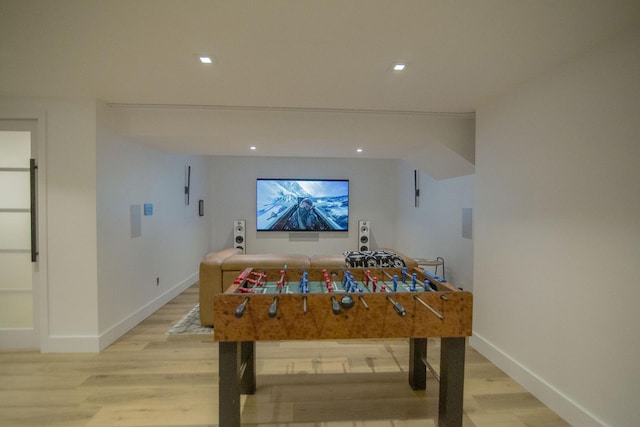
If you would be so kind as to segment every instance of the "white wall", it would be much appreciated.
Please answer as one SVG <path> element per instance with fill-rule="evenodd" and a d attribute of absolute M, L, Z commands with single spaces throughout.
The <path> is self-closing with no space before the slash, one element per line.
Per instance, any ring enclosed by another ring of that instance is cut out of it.
<path fill-rule="evenodd" d="M 41 348 L 43 352 L 87 352 L 99 351 L 164 303 L 173 295 L 196 280 L 199 261 L 208 250 L 208 217 L 197 217 L 197 200 L 207 195 L 206 159 L 202 157 L 168 155 L 133 143 L 118 136 L 97 120 L 105 120 L 105 108 L 94 100 L 68 100 L 37 98 L 13 98 L 1 97 L 0 102 L 0 118 L 34 118 L 43 121 L 46 162 L 39 164 L 39 173 L 45 174 L 44 203 L 40 207 L 46 226 L 40 236 L 40 266 L 44 272 L 38 284 L 42 329 Z M 122 208 L 126 210 L 128 222 L 128 204 L 154 202 L 155 215 L 143 222 L 143 237 L 134 242 L 123 237 Z M 192 164 L 193 203 L 185 210 L 182 193 L 185 164 Z M 161 277 L 160 286 L 155 285 L 155 277 Z"/>
<path fill-rule="evenodd" d="M 0 98 L 0 109 L 7 112 L 19 111 L 22 116 L 32 114 L 37 118 L 39 114 L 45 121 L 46 165 L 41 165 L 39 173 L 46 173 L 46 206 L 41 206 L 41 212 L 46 212 L 46 235 L 40 235 L 40 252 L 48 267 L 46 276 L 39 284 L 38 294 L 45 299 L 41 304 L 43 326 L 41 344 L 42 351 L 61 351 L 72 349 L 79 351 L 96 351 L 98 325 L 97 319 L 96 194 L 96 102 L 88 100 L 66 100 L 35 98 Z"/>
<path fill-rule="evenodd" d="M 539 78 L 503 97 L 477 109 L 477 122 L 474 293 L 474 336 L 471 343 L 575 426 L 640 426 L 637 402 L 640 394 L 640 370 L 638 366 L 640 312 L 637 307 L 640 296 L 640 180 L 638 174 L 640 163 L 640 32 L 620 40 Z"/>
<path fill-rule="evenodd" d="M 183 290 L 197 281 L 199 262 L 208 251 L 209 215 L 198 217 L 198 199 L 206 199 L 207 187 L 207 162 L 205 157 L 172 155 L 138 144 L 119 135 L 111 130 L 106 116 L 105 123 L 99 123 L 97 176 L 98 192 L 97 208 L 98 228 L 98 303 L 100 332 L 103 346 L 110 343 Z M 141 217 L 141 236 L 132 238 L 130 205 L 139 205 L 142 211 L 145 203 L 153 204 L 153 215 Z M 186 206 L 184 192 L 186 166 L 191 166 L 191 181 L 190 204 Z M 101 108 L 105 116 L 109 114 L 106 108 Z"/>
<path fill-rule="evenodd" d="M 447 268 L 447 279 L 454 283 L 462 282 L 466 289 L 472 290 L 473 260 L 472 240 L 461 238 L 461 211 L 463 207 L 473 207 L 474 175 L 437 181 L 424 174 L 420 174 L 422 196 L 419 209 L 414 207 L 413 190 L 413 170 L 406 162 L 397 160 L 296 158 L 236 157 L 219 156 L 209 159 L 209 183 L 210 195 L 206 205 L 212 210 L 211 250 L 219 250 L 233 245 L 233 219 L 247 220 L 247 252 L 252 253 L 271 253 L 334 254 L 358 248 L 358 220 L 366 219 L 371 222 L 371 243 L 373 249 L 384 247 L 394 248 L 413 257 L 444 257 Z M 255 232 L 255 196 L 256 178 L 345 178 L 350 180 L 350 232 L 321 233 Z"/>
<path fill-rule="evenodd" d="M 252 253 L 299 253 L 308 255 L 337 253 L 358 248 L 358 220 L 365 219 L 372 222 L 372 247 L 394 247 L 401 251 L 403 244 L 395 240 L 397 208 L 395 192 L 399 161 L 392 160 L 299 158 L 240 157 L 209 157 L 209 182 L 210 194 L 207 205 L 212 212 L 211 250 L 219 250 L 233 245 L 233 219 L 243 219 L 247 220 L 247 252 Z M 271 232 L 256 232 L 256 178 L 315 178 L 350 179 L 350 211 L 349 232 L 305 233 Z"/>
<path fill-rule="evenodd" d="M 408 254 L 416 258 L 445 258 L 446 280 L 469 291 L 473 291 L 473 240 L 462 236 L 462 208 L 473 208 L 475 200 L 475 175 L 470 175 L 461 177 L 437 180 L 424 173 L 419 171 L 418 184 L 420 195 L 417 209 L 415 206 L 414 191 L 414 170 L 407 165 L 402 164 L 398 192 L 398 225 L 397 238 L 403 245 Z M 437 274 L 442 275 L 440 267 Z M 428 268 L 433 273 L 434 267 Z"/>

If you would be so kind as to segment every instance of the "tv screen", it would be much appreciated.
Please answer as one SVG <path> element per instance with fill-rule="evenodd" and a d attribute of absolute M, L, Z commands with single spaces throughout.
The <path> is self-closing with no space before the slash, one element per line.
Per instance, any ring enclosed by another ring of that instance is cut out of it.
<path fill-rule="evenodd" d="M 258 178 L 257 183 L 257 202 L 256 217 L 257 231 L 348 231 L 349 215 L 349 180 L 291 179 L 266 179 Z"/>

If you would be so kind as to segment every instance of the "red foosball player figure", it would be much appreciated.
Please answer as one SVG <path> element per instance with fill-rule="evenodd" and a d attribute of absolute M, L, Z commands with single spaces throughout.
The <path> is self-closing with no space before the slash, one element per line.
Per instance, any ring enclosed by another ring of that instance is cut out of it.
<path fill-rule="evenodd" d="M 327 277 L 326 276 L 325 281 L 326 287 L 328 291 L 329 292 L 333 292 L 333 286 L 329 278 Z"/>
<path fill-rule="evenodd" d="M 262 287 L 263 285 L 263 283 L 258 279 L 248 279 L 250 278 L 246 279 L 246 282 L 252 283 L 254 286 L 258 287 Z"/>
<path fill-rule="evenodd" d="M 235 279 L 233 283 L 238 285 L 242 283 L 249 274 L 249 270 L 247 269 L 246 269 Z"/>

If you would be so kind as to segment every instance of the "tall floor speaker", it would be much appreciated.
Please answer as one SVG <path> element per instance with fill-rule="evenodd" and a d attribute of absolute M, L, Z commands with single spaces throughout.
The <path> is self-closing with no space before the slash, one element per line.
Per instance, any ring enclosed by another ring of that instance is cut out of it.
<path fill-rule="evenodd" d="M 246 220 L 234 220 L 234 244 L 236 249 L 241 249 L 243 254 L 246 253 Z"/>
<path fill-rule="evenodd" d="M 358 234 L 359 250 L 362 251 L 370 251 L 370 230 L 371 232 L 370 222 L 367 220 L 359 220 Z"/>

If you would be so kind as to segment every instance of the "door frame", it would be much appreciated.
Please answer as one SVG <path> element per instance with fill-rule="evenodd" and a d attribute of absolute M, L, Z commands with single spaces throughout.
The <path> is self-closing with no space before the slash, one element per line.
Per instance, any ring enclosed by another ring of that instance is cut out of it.
<path fill-rule="evenodd" d="M 37 213 L 37 237 L 38 261 L 32 264 L 33 314 L 33 331 L 26 332 L 20 331 L 3 331 L 13 348 L 43 350 L 46 346 L 46 339 L 49 335 L 48 312 L 48 278 L 47 212 L 46 157 L 46 111 L 38 109 L 6 109 L 0 108 L 0 130 L 30 131 L 35 133 L 35 139 L 32 134 L 32 156 L 37 159 Z"/>

